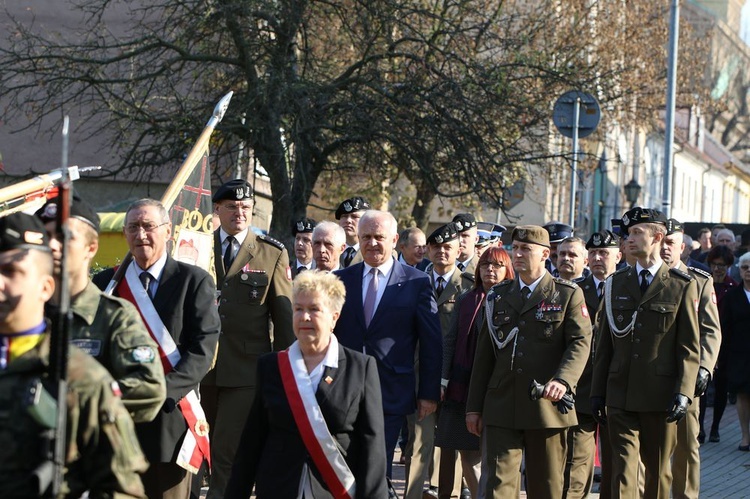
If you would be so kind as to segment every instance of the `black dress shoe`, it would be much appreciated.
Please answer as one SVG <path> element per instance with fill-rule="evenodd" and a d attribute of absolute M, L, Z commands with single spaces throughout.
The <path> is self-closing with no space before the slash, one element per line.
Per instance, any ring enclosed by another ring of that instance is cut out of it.
<path fill-rule="evenodd" d="M 710 442 L 720 442 L 720 436 L 718 430 L 712 430 L 710 434 L 709 441 Z"/>
<path fill-rule="evenodd" d="M 750 445 L 739 445 L 738 448 L 739 451 L 748 452 L 750 451 Z"/>

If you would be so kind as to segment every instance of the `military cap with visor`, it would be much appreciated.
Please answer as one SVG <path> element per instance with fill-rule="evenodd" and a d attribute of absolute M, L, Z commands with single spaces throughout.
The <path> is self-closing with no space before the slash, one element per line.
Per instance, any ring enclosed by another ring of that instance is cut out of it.
<path fill-rule="evenodd" d="M 356 196 L 342 201 L 336 210 L 335 217 L 338 221 L 343 215 L 359 211 L 368 210 L 371 206 L 362 196 Z"/>
<path fill-rule="evenodd" d="M 592 234 L 585 246 L 587 250 L 595 248 L 619 248 L 619 239 L 616 234 L 608 230 L 600 230 Z"/>
<path fill-rule="evenodd" d="M 548 232 L 549 236 L 550 243 L 560 243 L 566 238 L 573 236 L 573 228 L 569 225 L 557 222 L 549 222 L 542 227 Z"/>
<path fill-rule="evenodd" d="M 17 249 L 33 249 L 50 252 L 49 241 L 46 229 L 39 218 L 28 214 L 19 212 L 0 218 L 0 252 L 4 252 Z"/>
<path fill-rule="evenodd" d="M 439 227 L 435 230 L 427 237 L 426 242 L 428 244 L 443 244 L 458 239 L 458 230 L 455 223 L 452 222 Z"/>
<path fill-rule="evenodd" d="M 514 228 L 512 234 L 511 239 L 514 241 L 540 245 L 545 247 L 550 248 L 550 242 L 549 233 L 544 227 L 533 225 L 521 225 Z"/>
<path fill-rule="evenodd" d="M 253 199 L 253 189 L 250 183 L 243 179 L 238 178 L 229 181 L 220 186 L 213 195 L 212 200 L 214 202 L 218 202 L 224 200 L 229 200 L 240 201 L 249 199 Z"/>
<path fill-rule="evenodd" d="M 74 193 L 71 197 L 70 217 L 77 219 L 89 225 L 99 233 L 100 231 L 100 220 L 98 215 L 93 206 L 81 198 L 78 194 Z M 44 224 L 57 220 L 58 212 L 58 205 L 60 200 L 59 196 L 47 201 L 35 214 Z"/>

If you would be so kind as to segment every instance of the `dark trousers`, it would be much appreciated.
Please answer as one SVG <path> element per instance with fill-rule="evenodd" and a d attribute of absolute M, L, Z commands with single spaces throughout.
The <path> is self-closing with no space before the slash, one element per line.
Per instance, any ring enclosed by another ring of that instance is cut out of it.
<path fill-rule="evenodd" d="M 401 429 L 406 419 L 406 415 L 400 415 L 384 414 L 385 439 L 387 466 L 387 477 L 392 478 L 392 468 L 395 449 Z"/>
<path fill-rule="evenodd" d="M 151 463 L 149 469 L 141 476 L 144 486 L 146 494 L 149 499 L 188 499 L 190 496 L 192 475 L 182 468 L 173 463 Z"/>

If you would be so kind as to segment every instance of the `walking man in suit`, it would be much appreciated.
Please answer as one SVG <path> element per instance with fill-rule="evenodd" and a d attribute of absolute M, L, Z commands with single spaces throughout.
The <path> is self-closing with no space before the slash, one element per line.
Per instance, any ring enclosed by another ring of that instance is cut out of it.
<path fill-rule="evenodd" d="M 698 319 L 700 334 L 700 365 L 695 387 L 694 400 L 685 417 L 677 423 L 677 442 L 672 462 L 673 481 L 672 486 L 673 497 L 683 499 L 698 498 L 700 490 L 700 457 L 698 435 L 700 430 L 699 415 L 699 406 L 700 396 L 705 392 L 717 361 L 721 342 L 721 334 L 716 297 L 711 274 L 699 269 L 686 266 L 680 258 L 685 246 L 683 239 L 684 230 L 681 222 L 670 218 L 667 222 L 667 234 L 661 249 L 661 256 L 665 264 L 671 268 L 676 268 L 687 273 L 696 280 L 700 299 L 698 309 Z"/>
<path fill-rule="evenodd" d="M 323 221 L 318 224 L 313 231 L 312 236 L 313 256 L 317 270 L 330 272 L 340 269 L 340 264 L 341 256 L 346 246 L 346 235 L 343 229 L 338 225 L 329 221 Z"/>
<path fill-rule="evenodd" d="M 253 193 L 251 185 L 243 179 L 234 179 L 221 186 L 212 198 L 221 226 L 214 234 L 214 247 L 217 288 L 220 292 L 219 309 L 222 330 L 215 366 L 204 378 L 202 385 L 208 407 L 215 404 L 211 449 L 212 467 L 208 499 L 222 498 L 229 478 L 236 449 L 255 394 L 257 358 L 264 353 L 283 350 L 293 343 L 291 300 L 291 274 L 287 252 L 281 243 L 270 237 L 256 234 L 250 229 L 253 204 Z"/>
<path fill-rule="evenodd" d="M 133 259 L 115 290 L 115 294 L 131 301 L 139 308 L 146 324 L 155 336 L 165 368 L 167 394 L 165 404 L 152 422 L 136 424 L 136 431 L 150 467 L 142 477 L 147 496 L 151 499 L 158 498 L 187 499 L 190 494 L 191 482 L 189 468 L 198 468 L 191 462 L 183 462 L 183 454 L 201 446 L 207 432 L 205 420 L 190 418 L 200 407 L 197 396 L 200 381 L 209 369 L 213 360 L 221 326 L 215 303 L 215 288 L 211 276 L 201 268 L 175 260 L 167 253 L 167 244 L 171 235 L 171 224 L 167 211 L 160 202 L 152 199 L 141 199 L 128 208 L 123 229 Z M 112 268 L 98 274 L 93 281 L 102 289 L 106 287 L 115 272 Z"/>
<path fill-rule="evenodd" d="M 578 384 L 575 408 L 578 424 L 568 431 L 568 448 L 564 490 L 564 498 L 571 499 L 588 497 L 593 483 L 594 473 L 594 459 L 596 451 L 596 436 L 597 424 L 592 415 L 589 398 L 591 387 L 594 339 L 592 337 L 592 350 Z M 618 238 L 611 231 L 603 230 L 592 234 L 585 247 L 588 252 L 588 261 L 591 271 L 590 275 L 577 284 L 583 291 L 584 297 L 594 331 L 598 320 L 598 309 L 606 278 L 615 272 L 621 257 Z M 610 497 L 609 489 L 611 468 L 609 462 L 611 452 L 608 438 L 605 430 L 600 437 L 602 453 L 602 480 L 601 497 Z M 559 262 L 567 250 L 564 243 L 560 245 Z"/>
<path fill-rule="evenodd" d="M 346 268 L 351 265 L 362 261 L 362 254 L 360 250 L 360 245 L 358 237 L 358 225 L 364 211 L 370 209 L 370 205 L 362 196 L 355 196 L 341 202 L 335 213 L 335 217 L 339 224 L 345 232 L 346 236 L 346 247 L 340 258 L 340 264 L 341 268 Z"/>
<path fill-rule="evenodd" d="M 599 332 L 596 345 L 591 394 L 591 411 L 599 424 L 607 426 L 612 447 L 612 496 L 617 497 L 635 497 L 639 495 L 638 475 L 639 461 L 645 465 L 645 497 L 668 499 L 672 483 L 670 460 L 676 444 L 677 422 L 685 416 L 695 391 L 695 385 L 700 363 L 700 342 L 696 309 L 699 297 L 695 279 L 685 272 L 667 266 L 659 255 L 666 232 L 666 217 L 659 211 L 636 207 L 626 212 L 622 219 L 621 229 L 627 236 L 628 251 L 636 260 L 635 266 L 622 269 L 611 276 L 605 286 Z"/>
<path fill-rule="evenodd" d="M 486 300 L 487 320 L 479 336 L 467 403 L 466 423 L 469 431 L 483 438 L 484 448 L 480 488 L 493 497 L 517 497 L 520 493 L 520 468 L 524 450 L 526 457 L 527 493 L 530 498 L 561 498 L 563 491 L 563 477 L 566 458 L 566 430 L 578 422 L 566 395 L 575 393 L 576 386 L 590 353 L 591 329 L 588 312 L 581 289 L 571 282 L 551 276 L 545 269 L 545 262 L 549 256 L 549 234 L 540 226 L 526 225 L 517 227 L 513 230 L 511 257 L 518 280 L 501 282 L 492 289 Z M 540 400 L 531 400 L 529 389 L 533 379 L 544 385 Z"/>
<path fill-rule="evenodd" d="M 295 222 L 292 232 L 295 238 L 294 248 L 295 256 L 295 260 L 291 266 L 293 278 L 302 271 L 314 269 L 315 265 L 313 260 L 312 233 L 317 222 L 313 219 L 305 217 Z"/>
<path fill-rule="evenodd" d="M 428 276 L 424 273 L 397 261 L 392 254 L 398 239 L 397 222 L 390 213 L 370 209 L 360 219 L 358 229 L 358 236 L 364 261 L 336 272 L 346 286 L 346 301 L 334 331 L 341 345 L 376 357 L 382 391 L 388 472 L 390 478 L 394 451 L 400 431 L 407 415 L 417 410 L 417 419 L 421 420 L 435 412 L 440 395 L 440 377 L 442 348 L 440 328 L 435 298 Z M 417 352 L 420 360 L 418 388 L 414 363 Z"/>

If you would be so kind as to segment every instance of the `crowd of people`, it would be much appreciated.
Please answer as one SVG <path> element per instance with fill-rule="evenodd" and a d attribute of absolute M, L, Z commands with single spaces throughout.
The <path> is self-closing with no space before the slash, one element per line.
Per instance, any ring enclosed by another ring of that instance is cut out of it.
<path fill-rule="evenodd" d="M 167 211 L 157 200 L 141 199 L 127 209 L 123 230 L 132 258 L 89 279 L 90 265 L 98 248 L 99 216 L 85 200 L 74 197 L 65 236 L 58 223 L 59 199 L 49 200 L 35 215 L 13 214 L 0 219 L 0 395 L 6 424 L 0 427 L 0 472 L 7 497 L 52 496 L 43 470 L 50 459 L 54 436 L 30 393 L 56 393 L 49 376 L 50 331 L 60 319 L 61 286 L 68 286 L 70 298 L 68 386 L 65 481 L 60 496 L 179 498 L 198 497 L 205 482 L 209 498 L 390 498 L 398 495 L 390 481 L 396 450 L 400 445 L 406 474 L 405 498 L 518 497 L 524 480 L 528 498 L 586 498 L 593 488 L 595 455 L 600 449 L 601 497 L 698 497 L 700 489 L 700 444 L 720 441 L 719 424 L 729 396 L 735 397 L 742 436 L 737 450 L 750 451 L 750 234 L 735 235 L 723 225 L 699 231 L 694 244 L 681 223 L 655 210 L 635 207 L 603 229 L 585 237 L 563 223 L 516 226 L 503 246 L 504 227 L 462 212 L 427 235 L 415 227 L 400 229 L 392 213 L 376 210 L 360 195 L 341 201 L 331 222 L 303 218 L 293 223 L 293 259 L 279 241 L 252 231 L 253 189 L 247 181 L 237 178 L 219 187 L 212 196 L 218 226 L 214 233 L 214 280 L 207 271 L 172 258 L 168 246 L 173 231 Z M 703 429 L 709 386 L 715 409 L 708 433 Z"/>

